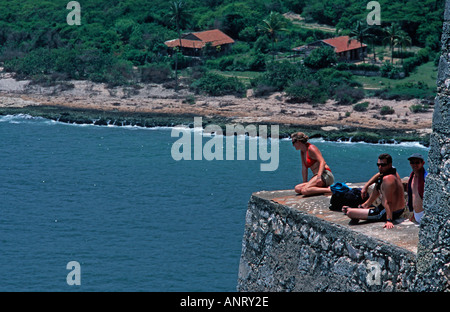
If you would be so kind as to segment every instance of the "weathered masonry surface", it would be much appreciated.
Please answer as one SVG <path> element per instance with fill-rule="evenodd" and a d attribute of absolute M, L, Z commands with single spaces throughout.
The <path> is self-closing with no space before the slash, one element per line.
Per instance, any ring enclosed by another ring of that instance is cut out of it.
<path fill-rule="evenodd" d="M 442 39 L 442 51 L 439 63 L 437 83 L 437 95 L 435 100 L 432 131 L 430 142 L 430 150 L 428 155 L 429 171 L 426 181 L 424 199 L 424 208 L 426 212 L 422 221 L 419 237 L 417 270 L 421 281 L 420 289 L 426 291 L 437 291 L 450 290 L 450 0 L 446 0 Z"/>
<path fill-rule="evenodd" d="M 237 291 L 409 291 L 414 289 L 416 274 L 416 257 L 419 227 L 405 216 L 397 221 L 394 229 L 388 230 L 383 228 L 383 222 L 371 222 L 361 221 L 356 225 L 349 225 L 349 218 L 342 213 L 329 210 L 329 196 L 304 197 L 289 191 L 262 192 L 254 193 L 249 201 L 239 270 Z"/>

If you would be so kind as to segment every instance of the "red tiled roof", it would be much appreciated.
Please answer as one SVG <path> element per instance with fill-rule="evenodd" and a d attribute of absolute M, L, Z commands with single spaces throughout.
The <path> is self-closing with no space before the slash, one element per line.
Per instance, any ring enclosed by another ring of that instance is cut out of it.
<path fill-rule="evenodd" d="M 203 48 L 207 43 L 211 43 L 213 47 L 221 45 L 234 43 L 234 40 L 219 30 L 215 29 L 201 32 L 190 33 L 183 36 L 183 37 L 187 37 L 191 38 L 195 37 L 199 40 L 187 39 L 181 39 L 181 43 L 182 47 L 191 48 Z M 164 42 L 169 47 L 175 47 L 180 46 L 179 39 L 174 39 Z"/>
<path fill-rule="evenodd" d="M 205 45 L 205 43 L 201 41 L 197 40 L 193 40 L 181 39 L 181 45 L 182 47 L 191 48 L 203 48 Z M 165 43 L 167 46 L 171 48 L 180 46 L 179 39 L 172 39 L 174 40 L 166 41 Z"/>
<path fill-rule="evenodd" d="M 323 40 L 322 41 L 334 47 L 335 48 L 335 52 L 338 53 L 355 49 L 360 48 L 361 48 L 361 44 L 358 40 L 354 39 L 349 40 L 349 36 L 342 36 Z M 363 48 L 364 47 L 368 46 L 366 44 L 362 44 Z"/>

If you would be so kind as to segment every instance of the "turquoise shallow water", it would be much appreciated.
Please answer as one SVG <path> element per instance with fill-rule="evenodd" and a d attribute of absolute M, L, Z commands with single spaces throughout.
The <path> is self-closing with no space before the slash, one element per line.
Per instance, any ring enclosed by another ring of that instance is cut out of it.
<path fill-rule="evenodd" d="M 0 117 L 0 272 L 0 291 L 235 291 L 247 203 L 252 191 L 290 189 L 301 180 L 300 154 L 294 150 L 289 140 L 279 141 L 279 165 L 276 171 L 260 172 L 261 160 L 190 160 L 175 161 L 171 155 L 171 148 L 178 138 L 171 136 L 171 129 L 146 129 L 134 127 L 103 127 L 88 125 L 71 125 L 22 115 Z M 408 155 L 414 152 L 428 153 L 427 149 L 417 144 L 381 145 L 353 143 L 324 142 L 317 140 L 313 142 L 321 149 L 338 182 L 358 182 L 368 180 L 376 171 L 377 156 L 383 152 L 391 153 L 401 176 L 409 175 Z M 81 286 L 69 286 L 65 280 L 69 271 L 66 266 L 69 261 L 78 261 L 81 268 Z M 251 139 L 238 137 L 239 144 L 248 144 Z"/>

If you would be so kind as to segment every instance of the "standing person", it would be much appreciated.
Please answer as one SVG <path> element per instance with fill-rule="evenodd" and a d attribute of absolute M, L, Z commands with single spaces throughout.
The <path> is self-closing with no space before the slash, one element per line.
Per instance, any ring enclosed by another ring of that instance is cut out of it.
<path fill-rule="evenodd" d="M 409 178 L 407 191 L 408 195 L 408 206 L 409 210 L 414 212 L 414 214 L 411 218 L 411 221 L 415 220 L 419 224 L 424 213 L 423 204 L 423 198 L 425 179 L 428 173 L 424 168 L 425 161 L 422 155 L 417 153 L 414 153 L 408 158 L 412 171 Z"/>
<path fill-rule="evenodd" d="M 299 184 L 295 186 L 295 191 L 300 194 L 306 195 L 331 194 L 329 186 L 333 184 L 334 180 L 334 177 L 330 169 L 326 163 L 319 149 L 314 145 L 308 142 L 309 137 L 301 132 L 296 132 L 291 135 L 292 143 L 296 150 L 301 150 L 302 172 L 303 183 Z M 308 169 L 311 169 L 313 176 L 308 182 Z"/>
<path fill-rule="evenodd" d="M 386 221 L 383 227 L 390 229 L 394 227 L 393 220 L 399 217 L 403 213 L 405 206 L 405 199 L 403 185 L 401 180 L 392 164 L 392 157 L 388 154 L 381 154 L 378 158 L 377 166 L 379 171 L 379 175 L 376 183 L 376 187 L 366 202 L 365 202 L 357 208 L 352 208 L 347 206 L 343 207 L 343 211 L 348 217 L 357 222 L 361 219 L 365 220 L 382 221 Z M 381 194 L 381 204 L 376 207 L 372 206 L 372 204 Z M 376 174 L 371 180 L 377 176 Z"/>

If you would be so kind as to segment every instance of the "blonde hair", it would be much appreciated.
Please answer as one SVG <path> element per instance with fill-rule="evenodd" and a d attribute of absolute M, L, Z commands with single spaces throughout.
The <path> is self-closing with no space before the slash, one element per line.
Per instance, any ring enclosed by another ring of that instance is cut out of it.
<path fill-rule="evenodd" d="M 292 134 L 291 135 L 292 142 L 294 142 L 298 141 L 305 144 L 308 141 L 309 137 L 305 134 L 302 132 L 296 132 Z"/>

